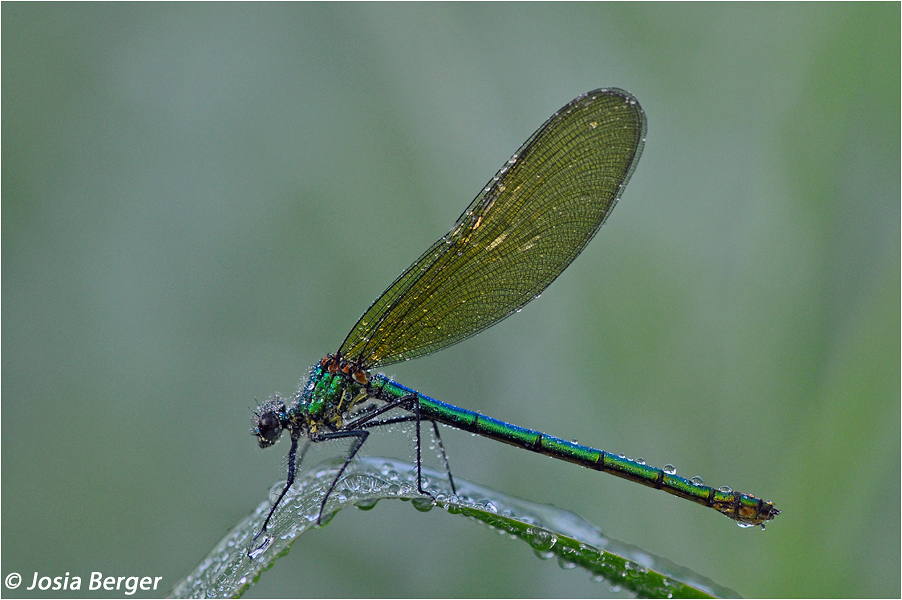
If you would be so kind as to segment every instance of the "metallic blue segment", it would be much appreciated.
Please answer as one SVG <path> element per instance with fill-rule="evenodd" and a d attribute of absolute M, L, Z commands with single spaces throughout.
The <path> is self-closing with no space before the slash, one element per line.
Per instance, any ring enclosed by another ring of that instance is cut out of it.
<path fill-rule="evenodd" d="M 382 381 L 383 389 L 397 398 L 412 394 L 418 397 L 420 404 L 421 417 L 425 419 L 434 420 L 459 429 L 529 449 L 538 450 L 537 443 L 543 434 L 537 431 L 507 423 L 484 415 L 441 402 L 391 380 L 380 374 L 376 374 L 372 379 Z"/>
<path fill-rule="evenodd" d="M 441 402 L 400 384 L 381 374 L 375 374 L 372 379 L 379 382 L 382 390 L 397 399 L 411 395 L 416 395 L 420 403 L 421 416 L 426 419 L 435 420 L 460 429 L 473 432 L 477 419 L 483 418 L 474 412 Z"/>

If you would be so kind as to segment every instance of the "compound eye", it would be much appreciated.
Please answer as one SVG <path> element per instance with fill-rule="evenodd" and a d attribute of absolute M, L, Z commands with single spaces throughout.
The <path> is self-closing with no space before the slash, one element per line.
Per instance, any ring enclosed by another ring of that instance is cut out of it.
<path fill-rule="evenodd" d="M 253 427 L 251 431 L 253 435 L 257 436 L 260 447 L 265 448 L 274 444 L 279 438 L 284 427 L 283 422 L 283 417 L 285 408 L 283 403 L 279 397 L 275 396 L 266 403 L 260 407 L 259 411 L 254 416 Z"/>
<path fill-rule="evenodd" d="M 281 419 L 274 413 L 268 412 L 259 416 L 257 420 L 256 433 L 259 439 L 259 443 L 261 447 L 267 447 L 273 445 L 278 439 L 282 431 Z"/>

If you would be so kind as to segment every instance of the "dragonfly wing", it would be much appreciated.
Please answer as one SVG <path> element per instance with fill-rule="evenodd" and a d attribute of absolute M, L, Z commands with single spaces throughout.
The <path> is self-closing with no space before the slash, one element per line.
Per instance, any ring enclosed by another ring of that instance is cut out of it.
<path fill-rule="evenodd" d="M 641 155 L 646 131 L 646 117 L 635 98 L 623 90 L 609 88 L 594 91 L 572 100 L 534 133 L 502 168 L 462 214 L 448 234 L 442 237 L 394 281 L 357 322 L 339 352 L 369 369 L 429 354 L 467 338 L 497 323 L 535 298 L 569 265 L 594 236 L 620 197 Z"/>

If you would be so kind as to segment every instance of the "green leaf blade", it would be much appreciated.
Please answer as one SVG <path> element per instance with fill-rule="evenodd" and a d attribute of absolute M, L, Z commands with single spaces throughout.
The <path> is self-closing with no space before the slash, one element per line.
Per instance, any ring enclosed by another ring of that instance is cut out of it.
<path fill-rule="evenodd" d="M 596 580 L 631 592 L 641 597 L 680 598 L 736 597 L 736 593 L 684 568 L 635 547 L 604 536 L 601 531 L 574 513 L 553 506 L 539 504 L 504 494 L 490 488 L 455 478 L 458 494 L 452 494 L 444 475 L 431 469 L 423 469 L 424 482 L 437 499 L 435 504 L 417 492 L 415 465 L 388 458 L 367 457 L 351 462 L 330 496 L 323 519 L 325 525 L 340 510 L 353 506 L 367 510 L 383 499 L 408 499 L 417 510 L 427 510 L 435 506 L 501 530 L 529 544 L 540 558 L 556 558 L 562 568 L 583 568 Z M 239 597 L 284 555 L 302 534 L 315 527 L 321 500 L 342 463 L 342 459 L 333 459 L 316 466 L 303 475 L 287 494 L 274 514 L 266 534 L 255 541 L 254 536 L 261 526 L 271 505 L 271 500 L 265 501 L 231 530 L 172 592 L 171 598 Z"/>

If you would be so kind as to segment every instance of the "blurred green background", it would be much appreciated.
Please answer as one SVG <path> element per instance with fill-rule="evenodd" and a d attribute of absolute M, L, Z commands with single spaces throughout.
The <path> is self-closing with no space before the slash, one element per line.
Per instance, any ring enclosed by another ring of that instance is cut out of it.
<path fill-rule="evenodd" d="M 282 477 L 286 443 L 261 452 L 249 434 L 251 407 L 274 391 L 292 392 L 309 365 L 335 349 L 370 302 L 451 223 L 516 148 L 549 116 L 576 95 L 606 85 L 635 93 L 649 117 L 647 145 L 635 176 L 601 234 L 547 292 L 519 315 L 450 350 L 387 370 L 400 381 L 446 402 L 649 461 L 771 499 L 785 512 L 764 531 L 740 529 L 716 513 L 618 479 L 447 429 L 444 438 L 456 475 L 517 495 L 575 510 L 613 537 L 638 545 L 749 596 L 900 596 L 900 4 L 630 5 L 2 4 L 2 572 L 22 575 L 163 575 L 164 594 Z M 527 546 L 439 510 L 423 515 L 402 502 L 382 502 L 373 512 L 344 511 L 326 528 L 305 536 L 247 596 L 599 596 L 609 588 L 535 557 Z M 411 458 L 409 438 L 377 435 L 365 451 Z M 343 450 L 336 444 L 319 449 L 311 464 Z"/>

